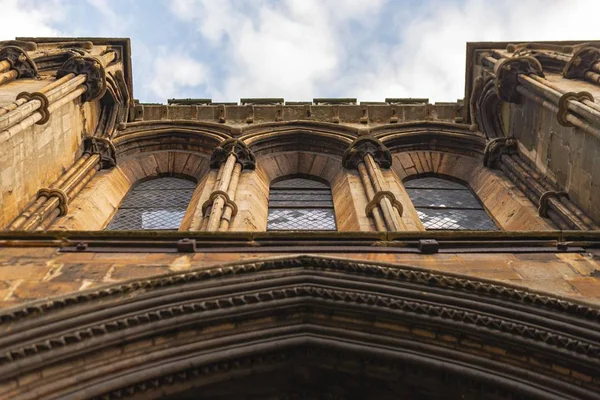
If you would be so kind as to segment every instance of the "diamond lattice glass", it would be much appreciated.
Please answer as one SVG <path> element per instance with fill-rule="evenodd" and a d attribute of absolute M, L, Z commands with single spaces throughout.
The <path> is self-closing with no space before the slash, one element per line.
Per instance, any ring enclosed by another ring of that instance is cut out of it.
<path fill-rule="evenodd" d="M 180 225 L 196 185 L 185 179 L 166 177 L 142 182 L 135 186 L 128 194 L 114 217 L 106 228 L 108 230 L 177 230 Z"/>

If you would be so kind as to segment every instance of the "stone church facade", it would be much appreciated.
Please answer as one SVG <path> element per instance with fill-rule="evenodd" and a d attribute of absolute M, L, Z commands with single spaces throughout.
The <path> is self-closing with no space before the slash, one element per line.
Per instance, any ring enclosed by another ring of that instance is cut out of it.
<path fill-rule="evenodd" d="M 599 42 L 468 43 L 465 98 L 455 103 L 429 103 L 427 99 L 389 98 L 379 102 L 358 102 L 352 98 L 317 98 L 305 103 L 275 98 L 245 98 L 233 103 L 217 103 L 207 99 L 170 99 L 167 105 L 139 103 L 133 96 L 129 39 L 110 38 L 18 38 L 0 45 L 0 399 L 156 398 L 177 399 L 480 399 L 600 399 L 600 105 L 600 46 Z"/>

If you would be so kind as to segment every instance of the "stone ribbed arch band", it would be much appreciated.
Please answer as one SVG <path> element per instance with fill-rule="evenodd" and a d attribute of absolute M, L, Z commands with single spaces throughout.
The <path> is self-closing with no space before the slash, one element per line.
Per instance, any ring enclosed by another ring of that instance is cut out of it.
<path fill-rule="evenodd" d="M 338 385 L 337 398 L 400 398 L 597 399 L 600 392 L 600 309 L 497 282 L 401 266 L 308 256 L 296 256 L 210 267 L 112 285 L 30 303 L 0 310 L 0 397 L 13 399 L 156 398 L 167 393 L 175 398 L 242 398 L 250 386 L 257 398 L 272 398 L 271 393 L 305 393 L 299 398 L 320 398 L 334 380 Z M 278 380 L 270 372 L 277 371 L 291 379 Z"/>
<path fill-rule="evenodd" d="M 13 231 L 18 230 L 28 231 L 48 229 L 57 218 L 68 213 L 68 205 L 95 175 L 98 170 L 113 168 L 116 164 L 116 151 L 114 145 L 109 139 L 96 137 L 87 137 L 84 141 L 83 155 L 56 181 L 48 188 L 43 188 L 38 191 L 37 197 L 11 224 L 8 229 Z"/>
<path fill-rule="evenodd" d="M 0 47 L 0 85 L 18 78 L 34 78 L 39 77 L 37 67 L 33 61 L 24 50 L 16 46 L 7 46 L 3 47 Z"/>
<path fill-rule="evenodd" d="M 365 209 L 366 215 L 372 218 L 378 231 L 398 231 L 403 229 L 403 223 L 401 217 L 403 212 L 403 208 L 400 202 L 396 200 L 395 195 L 388 189 L 388 185 L 382 173 L 381 168 L 389 169 L 393 160 L 388 148 L 375 137 L 365 136 L 355 140 L 345 152 L 342 159 L 343 166 L 348 169 L 355 169 L 359 172 L 368 203 Z"/>
<path fill-rule="evenodd" d="M 203 218 L 201 230 L 212 231 L 227 231 L 233 218 L 237 212 L 237 206 L 235 202 L 235 197 L 240 176 L 243 169 L 248 169 L 253 170 L 256 164 L 255 157 L 253 153 L 250 149 L 243 141 L 236 139 L 225 139 L 214 151 L 211 158 L 211 168 L 218 169 L 217 177 L 209 199 L 202 204 L 202 212 Z"/>

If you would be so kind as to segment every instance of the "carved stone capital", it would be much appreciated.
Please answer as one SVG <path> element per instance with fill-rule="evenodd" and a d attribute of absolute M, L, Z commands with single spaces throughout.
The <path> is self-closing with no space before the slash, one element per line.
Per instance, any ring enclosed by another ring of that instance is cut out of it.
<path fill-rule="evenodd" d="M 247 169 L 254 170 L 256 163 L 255 156 L 251 150 L 243 141 L 236 139 L 225 139 L 219 146 L 215 148 L 211 158 L 211 168 L 219 168 L 227 159 L 229 155 L 234 155 L 236 158 L 236 162 L 241 164 L 243 169 Z"/>
<path fill-rule="evenodd" d="M 373 137 L 367 136 L 364 137 L 360 137 L 353 141 L 349 148 L 345 152 L 342 159 L 343 166 L 348 169 L 356 169 L 359 163 L 363 162 L 367 154 L 370 154 L 378 165 L 382 168 L 386 169 L 391 167 L 392 161 L 392 157 L 390 151 L 381 141 Z"/>
<path fill-rule="evenodd" d="M 563 77 L 570 79 L 584 79 L 585 73 L 591 70 L 593 65 L 600 62 L 600 49 L 592 47 L 584 47 L 575 53 L 565 67 L 563 71 Z"/>
<path fill-rule="evenodd" d="M 486 145 L 484 152 L 484 157 L 483 162 L 486 167 L 491 168 L 495 166 L 497 162 L 500 158 L 502 154 L 507 154 L 516 152 L 517 146 L 517 140 L 513 138 L 507 138 L 503 137 L 489 140 Z"/>
<path fill-rule="evenodd" d="M 35 78 L 39 77 L 37 67 L 33 61 L 24 50 L 16 46 L 8 46 L 0 48 L 0 61 L 7 60 L 10 64 L 12 69 L 18 72 L 17 78 Z"/>
<path fill-rule="evenodd" d="M 497 62 L 495 66 L 495 73 L 496 77 L 495 84 L 496 92 L 501 100 L 511 103 L 519 103 L 521 99 L 521 95 L 516 90 L 519 85 L 518 78 L 519 75 L 534 75 L 542 77 L 544 76 L 541 64 L 538 60 L 533 57 L 527 56 L 514 57 L 503 59 Z"/>
<path fill-rule="evenodd" d="M 84 141 L 84 154 L 98 154 L 100 157 L 100 163 L 101 169 L 110 169 L 116 165 L 116 150 L 114 144 L 109 139 L 97 137 L 87 137 Z"/>
<path fill-rule="evenodd" d="M 68 74 L 72 73 L 76 75 L 85 74 L 87 78 L 84 84 L 87 88 L 86 92 L 82 95 L 82 100 L 85 102 L 95 100 L 101 98 L 107 90 L 106 72 L 103 63 L 99 58 L 92 56 L 74 56 L 69 59 L 58 69 L 56 78 L 59 79 Z"/>

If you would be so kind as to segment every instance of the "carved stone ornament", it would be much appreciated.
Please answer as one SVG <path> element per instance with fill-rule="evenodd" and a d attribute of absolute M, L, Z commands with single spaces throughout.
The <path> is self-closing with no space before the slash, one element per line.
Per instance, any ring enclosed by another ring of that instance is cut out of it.
<path fill-rule="evenodd" d="M 493 168 L 499 160 L 502 154 L 512 153 L 516 152 L 517 146 L 517 140 L 513 138 L 507 138 L 503 137 L 489 140 L 486 145 L 484 152 L 484 156 L 483 161 L 484 165 L 489 168 Z"/>
<path fill-rule="evenodd" d="M 495 82 L 496 92 L 501 100 L 511 103 L 519 103 L 521 99 L 521 95 L 516 90 L 519 85 L 518 79 L 519 75 L 534 75 L 544 77 L 542 66 L 538 60 L 529 56 L 506 58 L 501 60 L 496 63 L 495 68 L 496 81 Z"/>
<path fill-rule="evenodd" d="M 42 93 L 38 92 L 31 93 L 27 92 L 20 92 L 16 97 L 17 100 L 24 99 L 28 102 L 32 100 L 36 100 L 40 101 L 41 105 L 36 111 L 42 115 L 42 118 L 35 124 L 41 125 L 46 123 L 50 118 L 49 101 L 46 95 Z"/>
<path fill-rule="evenodd" d="M 356 169 L 359 163 L 364 162 L 365 155 L 370 154 L 378 165 L 382 168 L 387 169 L 391 167 L 392 161 L 392 157 L 388 148 L 379 140 L 373 137 L 368 137 L 364 136 L 355 140 L 345 152 L 342 159 L 343 166 L 348 169 Z"/>
<path fill-rule="evenodd" d="M 585 73 L 591 70 L 594 64 L 600 62 L 600 49 L 592 47 L 585 47 L 576 52 L 563 70 L 563 77 L 570 79 L 582 79 L 585 77 Z"/>
<path fill-rule="evenodd" d="M 219 168 L 227 159 L 229 155 L 233 154 L 236 158 L 237 162 L 241 164 L 243 169 L 254 170 L 256 165 L 255 156 L 251 150 L 243 141 L 236 139 L 225 139 L 219 146 L 215 148 L 211 158 L 211 168 Z"/>
<path fill-rule="evenodd" d="M 100 163 L 101 169 L 110 169 L 116 165 L 116 150 L 114 145 L 109 139 L 97 137 L 87 137 L 84 141 L 84 154 L 98 154 L 100 157 Z"/>
<path fill-rule="evenodd" d="M 568 92 L 563 94 L 560 98 L 558 103 L 557 120 L 560 125 L 567 127 L 573 127 L 573 124 L 567 120 L 567 116 L 569 113 L 568 106 L 570 101 L 580 101 L 587 100 L 593 102 L 595 100 L 592 94 L 586 91 L 582 91 L 577 93 L 573 92 Z"/>
<path fill-rule="evenodd" d="M 35 78 L 39 77 L 38 71 L 36 66 L 32 59 L 27 54 L 24 50 L 16 46 L 8 46 L 0 48 L 0 61 L 7 60 L 10 64 L 12 69 L 18 72 L 17 78 Z"/>
<path fill-rule="evenodd" d="M 310 256 L 297 256 L 206 267 L 81 291 L 0 310 L 0 377 L 4 398 L 156 398 L 165 393 L 175 395 L 196 389 L 193 398 L 208 399 L 210 385 L 220 381 L 230 386 L 221 398 L 244 398 L 240 377 L 249 377 L 258 384 L 268 371 L 280 371 L 289 366 L 305 366 L 304 371 L 351 372 L 338 377 L 343 387 L 376 376 L 384 386 L 406 379 L 421 389 L 459 380 L 462 387 L 452 389 L 451 396 L 425 398 L 561 399 L 565 398 L 596 399 L 600 388 L 600 308 L 506 284 L 411 267 Z M 26 385 L 8 385 L 24 376 L 36 376 Z M 461 396 L 469 386 L 475 390 L 474 396 Z M 397 397 L 349 396 L 341 398 L 399 398 Z M 294 385 L 278 389 L 303 389 L 308 385 Z"/>
<path fill-rule="evenodd" d="M 59 207 L 60 212 L 59 216 L 65 216 L 68 212 L 68 208 L 69 198 L 66 193 L 62 190 L 57 188 L 43 188 L 38 191 L 37 196 L 38 198 L 43 196 L 49 199 L 53 197 L 57 198 L 59 202 L 58 209 Z"/>
<path fill-rule="evenodd" d="M 64 63 L 57 71 L 56 79 L 59 79 L 71 73 L 76 75 L 84 74 L 88 76 L 84 84 L 87 88 L 86 92 L 82 95 L 82 100 L 85 102 L 95 100 L 101 98 L 107 90 L 106 73 L 103 63 L 99 58 L 92 56 L 73 56 Z"/>
<path fill-rule="evenodd" d="M 548 217 L 549 200 L 552 198 L 559 198 L 564 197 L 568 198 L 568 194 L 563 191 L 545 191 L 540 197 L 538 207 L 538 213 L 540 217 Z"/>

